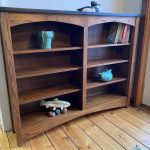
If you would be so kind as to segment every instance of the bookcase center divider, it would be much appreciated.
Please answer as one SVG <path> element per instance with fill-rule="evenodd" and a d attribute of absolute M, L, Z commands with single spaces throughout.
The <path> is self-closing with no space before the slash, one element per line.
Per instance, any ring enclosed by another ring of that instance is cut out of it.
<path fill-rule="evenodd" d="M 92 113 L 115 108 L 127 107 L 130 102 L 133 80 L 136 51 L 137 37 L 139 22 L 139 15 L 130 16 L 120 15 L 93 15 L 79 13 L 75 14 L 70 13 L 66 14 L 54 13 L 8 12 L 1 12 L 1 28 L 8 82 L 11 108 L 13 118 L 14 130 L 17 135 L 17 141 L 19 146 L 23 144 L 26 140 L 66 122 L 81 116 Z M 42 100 L 52 100 L 55 98 L 63 99 L 70 102 L 71 106 L 66 114 L 61 114 L 55 117 L 48 117 L 45 112 L 40 110 L 39 102 Z M 48 31 L 54 31 L 55 36 L 52 42 L 52 49 L 40 49 L 36 40 L 36 33 L 43 30 Z M 106 82 L 102 82 L 98 81 L 99 73 L 106 69 L 112 69 L 113 75 L 113 80 Z M 113 42 L 109 42 L 110 38 Z"/>

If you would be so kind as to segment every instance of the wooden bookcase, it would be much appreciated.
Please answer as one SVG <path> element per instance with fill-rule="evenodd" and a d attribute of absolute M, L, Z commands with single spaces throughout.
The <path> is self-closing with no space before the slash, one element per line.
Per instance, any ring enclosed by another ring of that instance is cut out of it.
<path fill-rule="evenodd" d="M 130 102 L 134 69 L 139 21 L 139 17 L 137 15 L 133 16 L 117 15 L 102 15 L 98 16 L 82 14 L 83 13 L 71 14 L 40 13 L 20 12 L 1 12 L 1 28 L 5 59 L 11 107 L 13 119 L 14 129 L 17 135 L 18 145 L 22 145 L 23 142 L 45 131 L 78 117 L 95 112 L 105 110 L 122 107 L 127 107 Z M 40 100 L 45 99 L 52 99 L 56 97 L 71 101 L 71 106 L 67 114 L 62 114 L 55 117 L 48 117 L 45 112 L 41 112 L 39 105 Z M 114 43 L 105 43 L 111 26 L 113 22 L 123 23 L 131 25 L 130 42 L 126 43 L 112 44 Z M 52 30 L 56 33 L 52 45 L 52 49 L 38 49 L 35 39 L 35 34 L 41 30 Z M 100 82 L 96 80 L 98 72 L 107 68 L 111 68 L 113 70 L 114 78 L 111 82 Z"/>

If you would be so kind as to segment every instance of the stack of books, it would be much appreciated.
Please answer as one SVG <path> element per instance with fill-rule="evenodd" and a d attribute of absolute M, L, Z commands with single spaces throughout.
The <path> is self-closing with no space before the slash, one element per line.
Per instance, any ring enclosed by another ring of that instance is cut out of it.
<path fill-rule="evenodd" d="M 111 26 L 107 40 L 108 43 L 129 43 L 130 31 L 130 25 L 128 25 L 120 23 L 113 23 Z"/>

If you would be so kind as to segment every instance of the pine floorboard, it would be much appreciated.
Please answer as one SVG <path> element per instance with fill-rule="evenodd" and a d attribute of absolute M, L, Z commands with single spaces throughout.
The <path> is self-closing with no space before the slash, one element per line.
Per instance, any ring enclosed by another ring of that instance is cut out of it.
<path fill-rule="evenodd" d="M 143 150 L 150 150 L 150 113 L 146 109 L 129 107 L 130 108 L 125 108 L 113 110 L 105 112 L 97 113 L 80 118 L 67 123 L 55 128 L 32 139 L 28 141 L 21 147 L 17 147 L 16 136 L 12 131 L 6 132 L 2 132 L 0 129 L 0 150 L 131 150 L 137 145 Z"/>

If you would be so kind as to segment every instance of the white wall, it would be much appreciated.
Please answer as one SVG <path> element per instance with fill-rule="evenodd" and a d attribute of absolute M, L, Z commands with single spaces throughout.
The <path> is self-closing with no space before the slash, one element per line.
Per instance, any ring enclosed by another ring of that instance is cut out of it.
<path fill-rule="evenodd" d="M 7 87 L 5 75 L 4 62 L 3 56 L 1 42 L 0 44 L 0 117 L 2 128 L 2 129 L 6 131 L 11 129 L 12 128 L 11 123 L 10 111 L 9 106 L 9 102 L 8 98 Z M 0 40 L 1 41 L 1 38 Z"/>
<path fill-rule="evenodd" d="M 60 1 L 52 0 L 44 0 L 40 1 L 34 0 L 0 0 L 0 6 L 10 7 L 29 8 L 45 9 L 62 10 L 75 10 L 83 6 L 89 5 L 91 0 L 67 0 L 58 0 Z M 7 130 L 10 130 L 11 128 L 11 124 L 9 106 L 6 83 L 4 67 L 2 51 L 0 47 L 0 98 L 1 96 L 0 101 L 1 105 L 0 110 L 0 116 L 2 116 L 3 124 L 5 128 L 3 129 Z M 140 12 L 140 4 L 141 0 L 95 0 L 98 2 L 102 4 L 100 8 L 101 8 L 101 12 L 121 12 L 132 13 L 136 13 Z M 2 110 L 2 114 L 1 112 Z"/>
<path fill-rule="evenodd" d="M 148 59 L 146 73 L 145 84 L 144 91 L 143 100 L 143 104 L 150 106 L 150 87 L 149 89 L 150 85 L 150 43 L 149 46 L 149 50 Z"/>
<path fill-rule="evenodd" d="M 21 7 L 28 8 L 34 8 L 45 9 L 62 10 L 76 10 L 78 8 L 89 5 L 91 1 L 92 0 L 73 0 L 75 1 L 67 0 L 58 0 L 60 1 L 52 0 L 45 0 L 36 2 L 38 1 L 36 0 L 4 0 L 3 3 L 4 6 L 11 7 L 18 7 L 23 8 Z M 102 4 L 101 9 L 102 12 L 117 12 L 122 10 L 122 0 L 98 0 L 96 1 Z"/>
<path fill-rule="evenodd" d="M 36 2 L 38 1 L 36 0 L 0 0 L 0 5 L 3 6 L 11 7 L 28 8 L 46 9 L 61 10 L 75 10 L 78 8 L 83 7 L 81 6 L 86 6 L 90 4 L 91 0 L 76 0 L 72 1 L 68 0 L 61 0 L 57 1 L 51 0 L 45 0 Z M 102 4 L 101 7 L 101 12 L 115 12 L 138 13 L 140 12 L 141 4 L 142 0 L 95 0 L 98 2 Z"/>
<path fill-rule="evenodd" d="M 141 11 L 141 6 L 142 0 L 122 0 L 123 2 L 123 12 L 128 13 L 128 12 L 133 13 L 140 13 Z"/>

